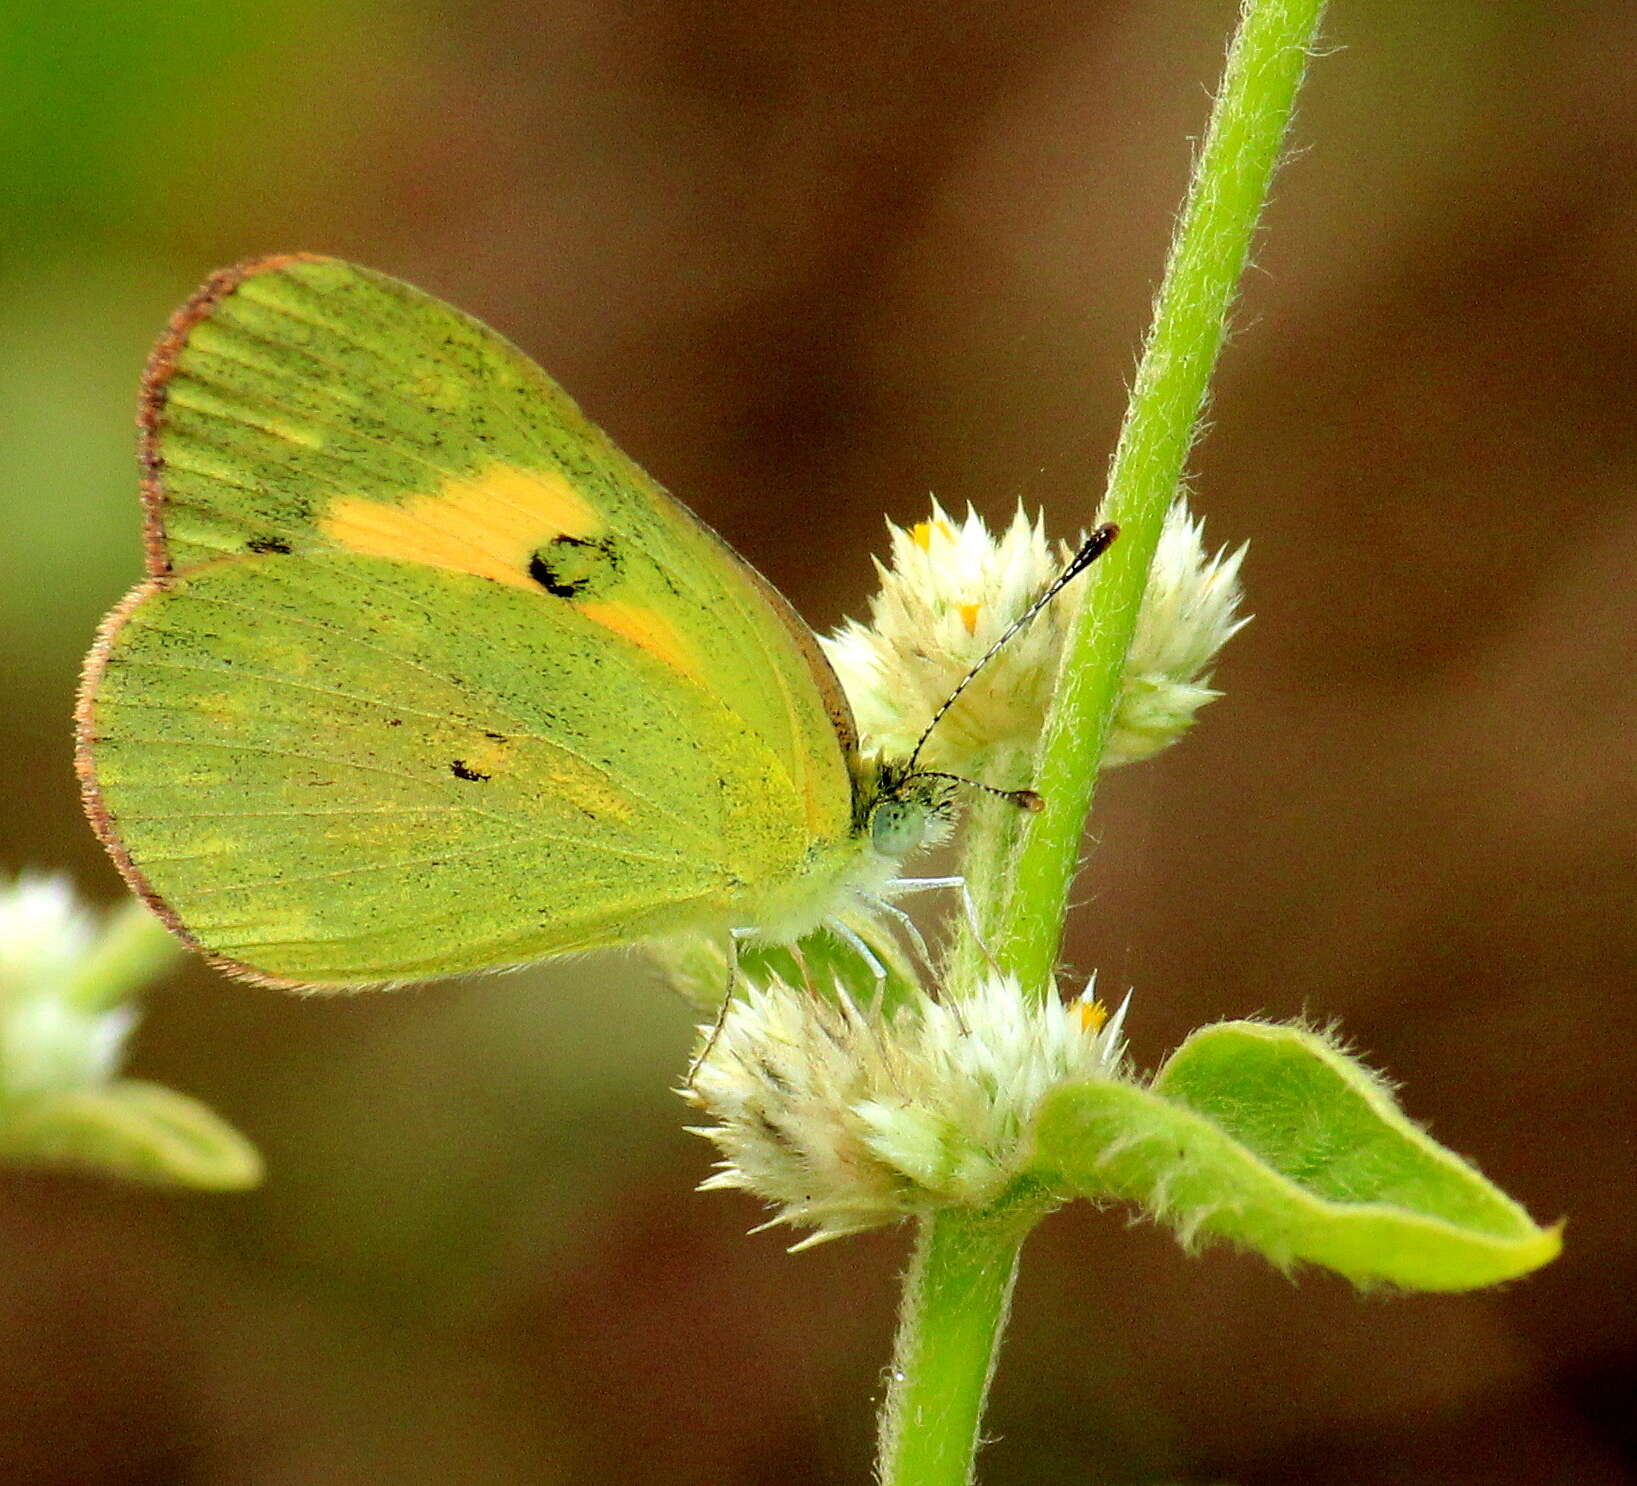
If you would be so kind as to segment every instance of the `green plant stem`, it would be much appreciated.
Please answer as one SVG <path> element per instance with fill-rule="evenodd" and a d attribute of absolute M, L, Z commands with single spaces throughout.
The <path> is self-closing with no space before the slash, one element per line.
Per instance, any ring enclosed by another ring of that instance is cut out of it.
<path fill-rule="evenodd" d="M 971 1481 L 982 1411 L 1010 1301 L 1021 1244 L 1043 1209 L 1028 1203 L 1000 1213 L 979 1215 L 950 1209 L 921 1220 L 915 1251 L 906 1279 L 890 1382 L 883 1410 L 878 1478 L 882 1486 L 964 1486 Z"/>
<path fill-rule="evenodd" d="M 968 922 L 965 913 L 956 918 L 942 968 L 942 992 L 957 999 L 973 993 L 993 971 L 984 946 L 995 941 L 998 928 L 996 917 L 1006 898 L 1006 886 L 1023 814 L 1014 804 L 982 795 L 970 802 L 965 820 L 960 870 L 976 914 L 977 925 Z M 1002 788 L 1020 788 L 1030 785 L 1034 761 L 1031 749 L 1011 747 L 984 754 L 971 773 Z"/>
<path fill-rule="evenodd" d="M 1121 537 L 1092 569 L 1062 665 L 1034 779 L 1047 808 L 1022 832 L 994 951 L 1030 992 L 1047 995 L 1059 953 L 1066 906 L 1106 739 L 1119 697 L 1121 677 L 1164 515 L 1181 481 L 1233 302 L 1292 111 L 1295 96 L 1318 25 L 1324 0 L 1247 0 L 1173 244 L 1098 517 L 1119 524 Z"/>
<path fill-rule="evenodd" d="M 1098 517 L 1120 524 L 1122 537 L 1094 568 L 1065 655 L 1034 781 L 1048 806 L 1021 831 L 1009 872 L 994 870 L 1002 834 L 974 841 L 971 850 L 984 855 L 978 911 L 999 961 L 1033 993 L 1045 996 L 1052 985 L 1070 886 L 1128 650 L 1165 512 L 1178 487 L 1236 292 L 1322 10 L 1322 0 L 1246 0 L 1189 190 Z M 981 1416 L 1023 1239 L 1048 1205 L 1037 1201 L 984 1212 L 949 1209 L 923 1221 L 905 1290 L 890 1386 L 882 1415 L 879 1479 L 883 1486 L 965 1486 L 972 1481 Z"/>

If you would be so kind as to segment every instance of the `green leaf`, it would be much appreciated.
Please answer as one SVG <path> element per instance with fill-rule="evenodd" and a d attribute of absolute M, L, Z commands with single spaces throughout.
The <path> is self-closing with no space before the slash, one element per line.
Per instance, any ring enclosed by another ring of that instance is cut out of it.
<path fill-rule="evenodd" d="M 763 983 L 774 975 L 793 986 L 810 985 L 817 993 L 832 996 L 844 992 L 858 1006 L 876 1006 L 885 1014 L 907 1004 L 914 1005 L 924 993 L 913 962 L 882 922 L 863 913 L 842 913 L 836 915 L 868 948 L 876 963 L 869 963 L 856 948 L 827 925 L 806 936 L 794 946 L 749 943 L 740 947 L 739 961 L 742 977 Z"/>
<path fill-rule="evenodd" d="M 244 1136 L 197 1100 L 159 1085 L 135 1080 L 121 1080 L 78 1090 L 38 1093 L 0 1106 L 0 1160 L 28 1163 L 66 1163 L 89 1167 L 134 1180 L 215 1190 L 240 1190 L 258 1185 L 263 1171 L 260 1155 Z"/>
<path fill-rule="evenodd" d="M 1382 1080 L 1318 1033 L 1292 1026 L 1230 1021 L 1194 1032 L 1145 1089 L 1117 1082 L 1065 1086 L 1046 1098 L 1038 1117 L 1036 1167 L 1080 1196 L 1130 1198 L 1179 1228 L 1186 1243 L 1203 1236 L 1223 1237 L 1257 1251 L 1282 1268 L 1301 1261 L 1323 1265 L 1362 1285 L 1380 1281 L 1412 1289 L 1450 1291 L 1474 1288 L 1528 1273 L 1560 1252 L 1560 1225 L 1545 1229 L 1468 1164 L 1433 1141 L 1401 1112 Z"/>
<path fill-rule="evenodd" d="M 747 983 L 765 984 L 774 979 L 833 998 L 843 993 L 859 1006 L 871 1006 L 886 1014 L 925 995 L 913 961 L 879 917 L 843 912 L 835 916 L 869 949 L 871 960 L 829 926 L 819 928 L 791 946 L 755 941 L 738 945 L 734 975 L 730 977 L 724 943 L 719 937 L 697 934 L 678 935 L 652 946 L 652 954 L 672 985 L 699 1009 L 716 1012 L 732 978 L 740 989 Z"/>

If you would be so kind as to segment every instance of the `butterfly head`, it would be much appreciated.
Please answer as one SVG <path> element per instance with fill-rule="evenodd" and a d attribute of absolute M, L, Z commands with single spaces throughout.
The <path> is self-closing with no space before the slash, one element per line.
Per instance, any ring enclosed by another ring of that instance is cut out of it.
<path fill-rule="evenodd" d="M 920 847 L 940 844 L 953 828 L 956 792 L 963 787 L 994 795 L 1022 809 L 1037 813 L 1045 804 L 1041 796 L 1030 790 L 1001 790 L 958 775 L 918 767 L 913 760 L 906 761 L 878 758 L 858 761 L 855 788 L 855 819 L 877 854 L 898 861 Z"/>
<path fill-rule="evenodd" d="M 901 859 L 923 845 L 937 844 L 949 834 L 954 818 L 954 783 L 946 776 L 927 773 L 904 763 L 878 759 L 866 768 L 867 778 L 859 797 L 869 840 L 875 851 L 886 858 Z"/>
<path fill-rule="evenodd" d="M 956 774 L 920 767 L 922 752 L 938 727 L 989 662 L 1050 603 L 1051 599 L 1110 546 L 1119 533 L 1116 525 L 1104 524 L 1085 540 L 1069 564 L 1003 632 L 967 672 L 932 715 L 906 758 L 859 760 L 855 767 L 855 827 L 882 857 L 898 860 L 921 845 L 935 844 L 948 835 L 953 817 L 955 791 L 964 787 L 993 795 L 1030 812 L 1039 812 L 1046 802 L 1030 789 L 1002 789 Z"/>

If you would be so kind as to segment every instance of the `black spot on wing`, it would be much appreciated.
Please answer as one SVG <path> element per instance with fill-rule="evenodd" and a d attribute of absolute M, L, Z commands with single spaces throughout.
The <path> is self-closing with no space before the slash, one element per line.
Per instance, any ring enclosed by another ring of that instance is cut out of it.
<path fill-rule="evenodd" d="M 489 781 L 491 775 L 468 766 L 464 760 L 456 759 L 450 762 L 450 771 L 456 778 L 468 781 L 479 782 Z"/>
<path fill-rule="evenodd" d="M 606 591 L 616 579 L 622 562 L 618 546 L 611 537 L 583 538 L 563 534 L 531 554 L 528 569 L 529 577 L 552 595 L 569 600 L 594 597 Z"/>
<path fill-rule="evenodd" d="M 248 551 L 259 554 L 289 554 L 292 550 L 291 545 L 285 540 L 275 537 L 253 537 L 246 544 Z"/>

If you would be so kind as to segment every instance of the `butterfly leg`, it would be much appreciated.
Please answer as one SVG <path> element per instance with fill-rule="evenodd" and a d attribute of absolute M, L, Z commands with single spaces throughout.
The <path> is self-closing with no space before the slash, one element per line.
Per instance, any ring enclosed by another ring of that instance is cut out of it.
<path fill-rule="evenodd" d="M 992 971 L 997 975 L 1002 973 L 999 963 L 987 944 L 979 922 L 975 901 L 963 876 L 892 879 L 883 890 L 883 899 L 888 894 L 903 895 L 943 888 L 958 888 L 965 916 L 974 941 Z"/>
<path fill-rule="evenodd" d="M 903 1091 L 885 1022 L 880 1016 L 888 974 L 887 968 L 863 938 L 839 919 L 827 919 L 825 926 L 841 940 L 849 945 L 871 971 L 876 981 L 876 1017 L 870 1017 L 861 1012 L 844 980 L 835 979 L 834 990 L 844 1012 L 856 1027 L 866 1030 L 877 1048 L 881 1067 L 891 1079 L 896 1090 L 902 1095 Z"/>
<path fill-rule="evenodd" d="M 898 920 L 916 952 L 924 968 L 935 981 L 937 970 L 926 941 L 911 916 L 891 902 L 884 899 L 875 899 L 875 906 L 885 911 Z"/>
<path fill-rule="evenodd" d="M 965 889 L 966 879 L 959 875 L 933 877 L 895 878 L 889 880 L 881 890 L 883 896 L 906 896 L 921 892 L 947 888 L 958 888 Z"/>
<path fill-rule="evenodd" d="M 878 1001 L 885 987 L 888 977 L 887 969 L 880 959 L 864 940 L 848 925 L 838 919 L 827 920 L 827 926 L 833 934 L 851 947 L 865 965 L 875 982 L 876 997 Z"/>
<path fill-rule="evenodd" d="M 738 974 L 738 940 L 755 931 L 745 929 L 730 929 L 726 940 L 725 953 L 727 973 L 724 995 L 710 1031 L 703 1046 L 691 1061 L 685 1083 L 685 1088 L 692 1089 L 700 1068 L 713 1049 L 722 1030 L 731 1005 Z"/>

